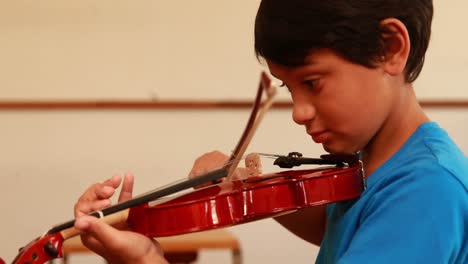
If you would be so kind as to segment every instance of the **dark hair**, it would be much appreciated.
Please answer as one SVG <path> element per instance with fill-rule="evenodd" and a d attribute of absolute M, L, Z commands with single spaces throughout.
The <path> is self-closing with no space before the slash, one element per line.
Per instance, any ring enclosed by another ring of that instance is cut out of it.
<path fill-rule="evenodd" d="M 304 63 L 304 58 L 312 51 L 323 48 L 329 48 L 347 60 L 372 68 L 381 56 L 385 54 L 385 49 L 382 37 L 383 33 L 391 33 L 388 29 L 380 27 L 380 23 L 384 18 L 397 18 L 406 26 L 409 33 L 411 48 L 405 71 L 405 81 L 412 82 L 417 78 L 423 66 L 425 54 L 429 43 L 433 13 L 433 7 L 432 0 L 287 0 L 262 0 L 257 15 L 255 25 L 255 51 L 257 56 L 287 66 L 298 66 Z"/>

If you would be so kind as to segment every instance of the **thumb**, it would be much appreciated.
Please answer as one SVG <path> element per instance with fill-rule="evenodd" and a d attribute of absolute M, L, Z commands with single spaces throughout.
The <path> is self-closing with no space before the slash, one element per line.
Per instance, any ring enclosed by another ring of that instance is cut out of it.
<path fill-rule="evenodd" d="M 146 259 L 145 263 L 149 263 L 148 260 L 158 260 L 158 262 L 151 262 L 154 263 L 167 263 L 162 256 L 162 251 L 158 243 L 147 237 L 140 234 L 129 231 L 121 231 L 96 218 L 89 216 L 82 216 L 77 219 L 75 223 L 75 228 L 88 238 L 92 243 L 86 246 L 106 259 L 110 263 L 142 263 L 142 260 Z"/>
<path fill-rule="evenodd" d="M 106 245 L 106 248 L 110 250 L 114 250 L 118 247 L 119 243 L 119 237 L 120 239 L 119 233 L 120 231 L 116 229 L 104 222 L 96 218 L 91 216 L 86 215 L 80 217 L 76 219 L 75 226 L 76 229 L 82 232 L 82 234 L 92 237 L 95 240 L 101 245 Z"/>

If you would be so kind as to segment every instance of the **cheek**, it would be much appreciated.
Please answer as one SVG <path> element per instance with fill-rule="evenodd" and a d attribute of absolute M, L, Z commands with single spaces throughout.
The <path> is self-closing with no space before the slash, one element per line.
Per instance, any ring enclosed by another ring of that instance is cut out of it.
<path fill-rule="evenodd" d="M 324 94 L 320 109 L 320 118 L 326 128 L 332 131 L 336 140 L 333 144 L 337 144 L 334 148 L 345 150 L 351 150 L 355 151 L 364 148 L 378 131 L 386 117 L 389 110 L 390 101 L 388 97 L 385 93 L 384 85 L 378 81 L 381 80 L 376 72 L 371 72 L 366 70 L 365 75 L 358 71 L 351 75 L 343 74 L 331 79 L 324 90 Z"/>
<path fill-rule="evenodd" d="M 344 140 L 349 141 L 349 144 L 363 146 L 371 139 L 381 125 L 382 119 L 384 120 L 385 106 L 377 102 L 376 98 L 371 98 L 375 95 L 365 94 L 357 93 L 352 95 L 344 92 L 341 97 L 335 101 L 335 104 L 331 105 L 328 109 L 323 112 L 323 119 L 326 123 L 327 128 L 331 129 L 335 133 Z M 355 96 L 360 94 L 363 96 Z"/>
<path fill-rule="evenodd" d="M 386 91 L 384 83 L 382 83 L 382 79 L 377 71 L 370 70 L 366 70 L 360 74 L 356 74 L 355 78 L 349 78 L 348 82 L 341 81 L 340 101 L 339 104 L 347 108 L 348 112 L 348 115 L 354 116 L 355 119 L 359 118 L 364 119 L 368 122 L 374 120 L 373 116 L 378 115 L 385 111 L 388 107 L 388 97 L 385 91 Z"/>
<path fill-rule="evenodd" d="M 355 147 L 361 149 L 365 147 L 373 137 L 377 134 L 386 118 L 387 112 L 387 106 L 385 102 L 380 103 L 377 101 L 366 101 L 362 100 L 352 106 L 346 114 L 346 117 L 349 122 L 342 126 L 340 131 L 346 135 Z"/>

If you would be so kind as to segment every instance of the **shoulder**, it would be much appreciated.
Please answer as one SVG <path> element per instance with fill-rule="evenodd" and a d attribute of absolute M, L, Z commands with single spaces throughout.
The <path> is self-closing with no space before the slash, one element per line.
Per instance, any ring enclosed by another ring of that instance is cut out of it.
<path fill-rule="evenodd" d="M 412 173 L 393 178 L 375 192 L 367 199 L 359 217 L 360 237 L 362 241 L 373 241 L 375 245 L 383 245 L 387 238 L 397 243 L 385 248 L 386 252 L 381 252 L 381 248 L 375 248 L 374 252 L 380 252 L 382 261 L 387 258 L 388 263 L 397 263 L 396 259 L 401 260 L 415 260 L 411 263 L 465 263 L 458 261 L 466 259 L 468 249 L 466 243 L 468 228 L 468 195 L 464 185 L 449 171 L 439 164 L 433 163 L 423 168 L 419 168 Z M 430 248 L 430 252 L 420 253 Z M 413 247 L 407 247 L 409 243 Z M 369 244 L 364 242 L 360 245 Z M 390 251 L 394 253 L 388 255 Z M 457 261 L 447 261 L 451 259 Z"/>
<path fill-rule="evenodd" d="M 374 175 L 369 179 L 370 185 L 375 185 L 375 192 L 386 191 L 396 192 L 419 191 L 440 192 L 450 190 L 454 191 L 456 190 L 466 195 L 468 188 L 468 160 L 465 155 L 453 141 L 446 132 L 435 123 L 429 122 L 421 126 L 413 135 L 404 146 L 377 171 L 374 179 Z"/>
<path fill-rule="evenodd" d="M 442 233 L 455 235 L 459 237 L 466 232 L 465 227 L 468 220 L 468 191 L 467 187 L 468 169 L 467 160 L 464 155 L 448 137 L 428 135 L 421 137 L 422 143 L 412 149 L 413 151 L 403 159 L 400 159 L 398 163 L 379 172 L 382 175 L 375 175 L 380 178 L 367 194 L 363 208 L 361 221 L 389 221 L 403 225 L 432 227 L 431 229 L 436 233 Z M 424 236 L 424 232 L 420 232 L 418 236 Z"/>
<path fill-rule="evenodd" d="M 397 206 L 401 208 L 407 208 L 412 211 L 421 210 L 426 210 L 426 206 L 430 206 L 433 210 L 430 214 L 436 214 L 437 212 L 455 209 L 460 211 L 463 207 L 466 213 L 468 209 L 468 194 L 465 183 L 463 180 L 466 176 L 454 174 L 438 163 L 427 163 L 422 166 L 400 169 L 400 172 L 395 172 L 384 181 L 373 189 L 368 194 L 364 193 L 367 201 L 367 209 L 369 213 L 375 213 L 378 208 L 383 208 L 388 209 L 388 207 Z"/>
<path fill-rule="evenodd" d="M 468 191 L 467 187 L 468 167 L 461 163 L 455 161 L 450 163 L 445 156 L 429 154 L 424 157 L 420 157 L 416 159 L 403 162 L 397 167 L 384 171 L 385 175 L 374 175 L 383 178 L 376 182 L 367 195 L 366 190 L 363 196 L 367 198 L 367 204 L 366 208 L 375 213 L 376 208 L 384 208 L 392 203 L 398 203 L 398 207 L 407 208 L 410 210 L 426 210 L 422 206 L 430 205 L 434 210 L 432 214 L 439 212 L 455 209 L 460 212 L 462 209 L 468 213 Z"/>
<path fill-rule="evenodd" d="M 343 263 L 358 263 L 370 256 L 361 250 L 364 246 L 371 251 L 376 263 L 397 263 L 403 260 L 413 263 L 464 263 L 467 255 L 466 237 L 468 233 L 468 192 L 466 186 L 468 174 L 468 166 L 466 162 L 466 157 L 447 136 L 437 128 L 424 131 L 420 130 L 418 135 L 406 144 L 403 149 L 377 170 L 368 180 L 368 187 L 363 193 L 361 197 L 352 207 L 350 211 L 356 210 L 356 228 L 352 242 L 342 259 Z"/>
<path fill-rule="evenodd" d="M 444 170 L 464 187 L 465 190 L 468 190 L 468 159 L 462 151 L 453 141 L 443 129 L 439 134 L 426 136 L 424 139 L 424 146 L 430 154 L 430 159 L 427 160 L 432 163 L 431 169 L 438 170 Z"/>
<path fill-rule="evenodd" d="M 452 140 L 447 133 L 434 122 L 430 122 L 422 125 L 396 154 L 373 175 L 369 178 L 370 186 L 368 193 L 364 192 L 365 202 L 365 215 L 384 215 L 393 210 L 397 213 L 419 212 L 420 217 L 428 213 L 435 222 L 438 214 L 447 214 L 455 218 L 468 218 L 468 159 Z M 426 210 L 428 205 L 432 210 Z"/>

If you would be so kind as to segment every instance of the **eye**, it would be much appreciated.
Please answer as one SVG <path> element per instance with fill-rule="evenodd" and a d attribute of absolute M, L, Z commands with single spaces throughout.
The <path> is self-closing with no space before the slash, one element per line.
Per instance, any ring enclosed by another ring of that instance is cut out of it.
<path fill-rule="evenodd" d="M 290 90 L 286 83 L 282 82 L 279 86 L 280 87 L 286 87 L 290 93 Z"/>
<path fill-rule="evenodd" d="M 311 80 L 307 80 L 303 81 L 303 84 L 307 86 L 312 89 L 316 87 L 318 83 L 319 79 L 309 79 Z"/>

